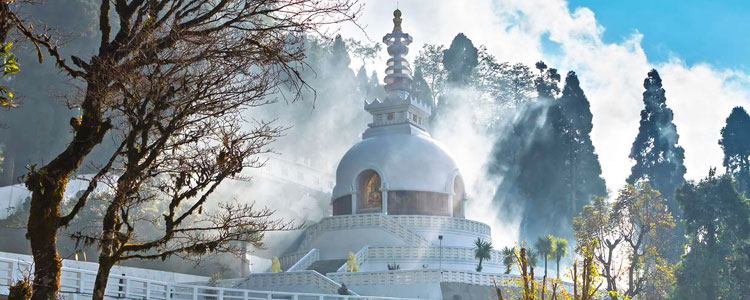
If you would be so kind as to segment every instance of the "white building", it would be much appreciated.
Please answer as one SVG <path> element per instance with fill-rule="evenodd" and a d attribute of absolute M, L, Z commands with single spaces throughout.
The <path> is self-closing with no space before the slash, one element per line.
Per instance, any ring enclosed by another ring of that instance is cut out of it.
<path fill-rule="evenodd" d="M 473 242 L 478 239 L 491 240 L 490 226 L 465 218 L 466 197 L 460 171 L 452 157 L 439 142 L 431 138 L 427 126 L 432 106 L 410 95 L 412 79 L 410 66 L 405 57 L 413 37 L 401 30 L 401 11 L 395 10 L 394 29 L 383 38 L 391 57 L 387 62 L 385 82 L 386 98 L 365 102 L 364 107 L 374 118 L 362 135 L 362 141 L 354 145 L 342 158 L 337 168 L 335 186 L 332 192 L 332 215 L 307 228 L 296 251 L 279 255 L 283 273 L 255 273 L 246 278 L 225 283 L 237 287 L 252 289 L 323 293 L 334 293 L 342 283 L 351 291 L 360 295 L 439 299 L 472 298 L 470 289 L 490 296 L 493 275 L 500 282 L 512 275 L 503 275 L 502 254 L 494 250 L 489 261 L 483 262 L 483 272 L 475 272 L 479 260 L 474 258 Z M 346 272 L 346 255 L 355 252 L 359 272 Z"/>

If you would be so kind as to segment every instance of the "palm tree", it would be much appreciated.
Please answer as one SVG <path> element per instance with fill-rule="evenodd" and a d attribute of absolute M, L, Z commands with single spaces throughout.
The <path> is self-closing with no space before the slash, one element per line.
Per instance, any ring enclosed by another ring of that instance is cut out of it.
<path fill-rule="evenodd" d="M 515 261 L 515 247 L 510 247 L 510 248 L 506 246 L 502 250 L 504 256 L 503 260 L 503 264 L 507 267 L 506 268 L 505 274 L 509 274 L 513 265 Z"/>
<path fill-rule="evenodd" d="M 561 259 L 567 255 L 568 253 L 568 243 L 567 239 L 563 238 L 559 238 L 555 240 L 553 257 L 555 258 L 556 263 L 557 279 L 559 279 L 559 266 Z"/>
<path fill-rule="evenodd" d="M 535 247 L 540 255 L 544 257 L 544 271 L 542 289 L 542 294 L 544 298 L 546 288 L 547 268 L 547 264 L 549 256 L 556 250 L 554 248 L 555 244 L 554 242 L 556 238 L 553 236 L 548 234 L 547 236 L 539 237 L 535 243 Z"/>
<path fill-rule="evenodd" d="M 529 264 L 532 268 L 537 266 L 538 262 L 538 258 L 539 254 L 538 252 L 531 248 L 527 248 L 526 254 L 528 261 Z"/>
<path fill-rule="evenodd" d="M 479 259 L 479 263 L 476 269 L 477 272 L 481 272 L 482 268 L 482 262 L 487 259 L 491 259 L 491 252 L 493 248 L 492 243 L 481 238 L 477 238 L 474 242 L 475 248 L 474 250 L 476 259 Z"/>

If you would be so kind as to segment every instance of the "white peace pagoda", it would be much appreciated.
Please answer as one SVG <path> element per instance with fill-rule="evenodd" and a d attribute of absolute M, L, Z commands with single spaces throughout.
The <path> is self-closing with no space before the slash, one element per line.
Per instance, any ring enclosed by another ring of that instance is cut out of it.
<path fill-rule="evenodd" d="M 500 274 L 504 271 L 501 252 L 493 251 L 489 260 L 483 262 L 483 272 L 475 272 L 478 262 L 474 255 L 473 243 L 477 238 L 491 240 L 490 226 L 465 218 L 466 197 L 460 172 L 454 160 L 441 144 L 429 135 L 427 121 L 431 113 L 431 104 L 411 96 L 412 70 L 405 56 L 413 37 L 401 30 L 401 11 L 395 10 L 393 31 L 385 35 L 383 40 L 391 57 L 387 62 L 385 82 L 386 98 L 366 101 L 364 107 L 374 118 L 362 135 L 362 141 L 354 145 L 341 159 L 336 172 L 336 183 L 332 193 L 332 215 L 307 228 L 296 250 L 279 256 L 281 272 L 254 273 L 243 279 L 231 281 L 234 288 L 317 293 L 337 293 L 343 283 L 354 295 L 439 299 L 471 299 L 472 295 L 488 299 L 493 276 L 500 282 L 511 275 Z M 347 258 L 352 252 L 356 260 L 349 259 L 347 268 Z"/>

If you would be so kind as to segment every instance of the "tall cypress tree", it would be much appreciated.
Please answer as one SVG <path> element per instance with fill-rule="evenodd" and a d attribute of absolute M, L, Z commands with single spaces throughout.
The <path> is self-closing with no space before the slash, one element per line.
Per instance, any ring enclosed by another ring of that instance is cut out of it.
<path fill-rule="evenodd" d="M 534 80 L 540 92 L 537 101 L 528 103 L 522 106 L 518 116 L 494 147 L 494 162 L 490 167 L 490 172 L 502 176 L 503 180 L 498 187 L 495 201 L 504 203 L 502 209 L 505 213 L 521 216 L 521 238 L 530 240 L 548 234 L 572 238 L 571 219 L 578 214 L 583 205 L 588 204 L 593 196 L 603 196 L 607 193 L 605 183 L 601 175 L 601 168 L 590 137 L 592 126 L 592 116 L 587 99 L 574 72 L 568 73 L 561 98 L 555 99 L 559 75 L 555 69 L 551 69 L 540 63 L 540 75 Z M 518 211 L 519 206 L 525 208 Z"/>
<path fill-rule="evenodd" d="M 657 71 L 652 68 L 644 82 L 644 86 L 646 90 L 643 94 L 643 100 L 645 107 L 641 112 L 639 132 L 632 146 L 631 152 L 629 157 L 635 161 L 635 165 L 631 168 L 631 174 L 627 179 L 627 183 L 632 184 L 642 180 L 650 183 L 653 188 L 657 190 L 669 200 L 668 206 L 670 211 L 676 218 L 679 214 L 678 204 L 673 200 L 673 195 L 676 188 L 685 182 L 684 177 L 686 169 L 683 163 L 684 159 L 684 149 L 678 145 L 679 136 L 673 120 L 673 112 L 666 104 L 665 90 L 662 86 L 662 81 Z"/>
<path fill-rule="evenodd" d="M 729 116 L 726 120 L 726 125 L 721 131 L 722 137 L 719 142 L 724 152 L 724 159 L 723 164 L 728 174 L 732 174 L 737 181 L 739 191 L 744 192 L 746 196 L 750 196 L 750 116 L 743 107 L 735 107 Z"/>
<path fill-rule="evenodd" d="M 563 134 L 567 156 L 566 160 L 569 174 L 566 178 L 570 195 L 570 215 L 575 216 L 584 205 L 589 204 L 593 196 L 606 196 L 606 185 L 604 180 L 601 176 L 601 167 L 590 136 L 593 125 L 589 102 L 580 86 L 578 78 L 575 72 L 571 71 L 567 74 L 561 97 L 558 101 L 565 119 Z"/>
<path fill-rule="evenodd" d="M 642 181 L 647 182 L 667 199 L 667 208 L 677 222 L 677 227 L 659 234 L 666 240 L 663 255 L 669 262 L 677 262 L 684 251 L 682 246 L 686 241 L 684 236 L 685 230 L 684 224 L 680 221 L 680 207 L 673 197 L 676 189 L 685 182 L 684 177 L 686 169 L 683 163 L 684 159 L 684 149 L 678 145 L 679 136 L 673 120 L 673 112 L 666 104 L 665 91 L 662 86 L 662 81 L 657 71 L 652 68 L 644 82 L 643 100 L 645 107 L 641 112 L 641 117 L 639 131 L 631 149 L 630 158 L 636 162 L 631 170 L 631 174 L 627 179 L 627 183 L 632 184 Z"/>
<path fill-rule="evenodd" d="M 466 37 L 463 33 L 460 33 L 454 37 L 449 48 L 443 51 L 443 55 L 442 62 L 448 74 L 447 79 L 448 83 L 459 86 L 466 85 L 468 82 L 473 70 L 478 65 L 478 50 L 473 44 L 471 40 Z"/>

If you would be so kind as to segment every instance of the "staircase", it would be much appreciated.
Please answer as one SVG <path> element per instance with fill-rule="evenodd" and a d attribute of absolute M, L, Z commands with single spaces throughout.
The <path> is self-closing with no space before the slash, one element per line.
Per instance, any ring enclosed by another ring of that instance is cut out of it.
<path fill-rule="evenodd" d="M 325 274 L 337 271 L 342 265 L 346 263 L 347 259 L 336 259 L 334 260 L 320 260 L 316 261 L 309 266 L 306 270 L 312 270 L 316 271 L 321 274 Z"/>

